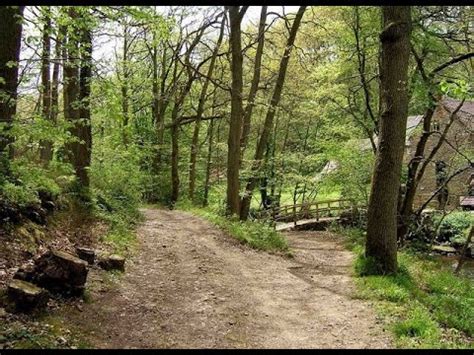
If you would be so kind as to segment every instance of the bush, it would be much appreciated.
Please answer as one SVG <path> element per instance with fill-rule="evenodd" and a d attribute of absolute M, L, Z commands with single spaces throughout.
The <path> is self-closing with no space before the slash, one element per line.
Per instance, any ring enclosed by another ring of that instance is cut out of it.
<path fill-rule="evenodd" d="M 74 179 L 72 168 L 67 164 L 52 161 L 48 169 L 24 159 L 17 159 L 11 163 L 11 174 L 0 186 L 0 198 L 4 199 L 6 203 L 16 206 L 23 209 L 40 203 L 40 197 L 45 196 L 52 198 L 56 198 Z"/>
<path fill-rule="evenodd" d="M 7 204 L 11 204 L 20 208 L 25 208 L 31 205 L 40 203 L 37 192 L 30 188 L 26 186 L 16 185 L 10 182 L 5 182 L 1 188 L 0 192 L 0 196 L 5 199 Z"/>
<path fill-rule="evenodd" d="M 127 151 L 103 147 L 103 151 L 97 153 L 113 157 L 106 159 L 100 158 L 94 159 L 90 171 L 92 192 L 94 197 L 95 203 L 101 213 L 113 213 L 121 214 L 120 218 L 125 217 L 129 220 L 134 220 L 138 215 L 138 209 L 144 188 L 143 173 L 140 171 L 137 157 L 138 153 L 131 149 Z M 115 154 L 107 151 L 114 150 Z"/>
<path fill-rule="evenodd" d="M 440 225 L 438 234 L 437 239 L 440 241 L 452 241 L 455 239 L 465 239 L 465 235 L 466 231 L 474 221 L 474 213 L 467 211 L 455 211 L 445 216 Z M 436 225 L 443 216 L 437 215 L 434 217 Z"/>

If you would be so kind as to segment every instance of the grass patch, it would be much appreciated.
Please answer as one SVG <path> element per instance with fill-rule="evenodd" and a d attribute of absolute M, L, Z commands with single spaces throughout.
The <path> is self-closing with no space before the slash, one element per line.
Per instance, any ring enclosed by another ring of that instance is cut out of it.
<path fill-rule="evenodd" d="M 423 254 L 406 251 L 398 252 L 399 271 L 396 275 L 376 276 L 364 276 L 371 263 L 363 255 L 364 232 L 360 230 L 338 228 L 336 231 L 346 236 L 346 246 L 358 254 L 354 262 L 354 269 L 356 283 L 358 287 L 358 298 L 374 300 L 378 311 L 388 322 L 394 335 L 396 346 L 402 348 L 474 348 L 473 338 L 474 334 L 474 281 L 467 277 L 454 275 L 450 267 L 438 259 Z"/>
<path fill-rule="evenodd" d="M 127 256 L 131 255 L 136 249 L 138 245 L 138 242 L 136 238 L 135 229 L 136 225 L 143 220 L 143 216 L 136 210 L 119 210 L 110 212 L 99 210 L 95 213 L 100 219 L 108 223 L 109 229 L 107 233 L 100 237 L 101 242 L 109 246 L 112 252 L 112 253 Z"/>
<path fill-rule="evenodd" d="M 244 244 L 246 244 L 255 249 L 273 252 L 282 252 L 291 257 L 291 253 L 289 250 L 287 241 L 283 235 L 267 224 L 257 221 L 240 221 L 237 219 L 232 219 L 222 216 L 217 212 L 210 208 L 198 208 L 182 202 L 176 207 L 178 208 L 189 211 L 206 219 Z"/>
<path fill-rule="evenodd" d="M 120 226 L 112 226 L 109 231 L 106 235 L 102 237 L 102 241 L 106 244 L 110 246 L 114 254 L 117 254 L 126 256 L 131 254 L 135 251 L 138 244 L 134 231 L 128 226 L 118 225 Z"/>

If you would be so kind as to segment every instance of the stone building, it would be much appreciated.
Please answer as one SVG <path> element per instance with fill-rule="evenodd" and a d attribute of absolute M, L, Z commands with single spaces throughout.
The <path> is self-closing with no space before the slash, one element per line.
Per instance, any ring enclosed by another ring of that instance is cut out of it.
<path fill-rule="evenodd" d="M 433 198 L 429 206 L 433 208 L 454 208 L 462 205 L 469 208 L 472 199 L 468 198 L 471 192 L 469 187 L 474 173 L 474 167 L 469 165 L 469 160 L 473 161 L 474 151 L 474 101 L 465 101 L 456 114 L 452 114 L 462 102 L 445 96 L 439 103 L 432 118 L 431 133 L 426 145 L 424 159 L 428 158 L 433 149 L 437 144 L 447 125 L 452 121 L 444 141 L 437 152 L 430 161 L 418 186 L 415 202 L 415 207 L 420 206 L 439 190 L 435 198 Z M 419 140 L 423 132 L 422 115 L 408 117 L 406 148 L 404 159 L 407 165 L 413 157 Z M 455 174 L 459 171 L 466 168 L 462 173 Z M 447 184 L 443 184 L 446 180 L 450 180 Z"/>

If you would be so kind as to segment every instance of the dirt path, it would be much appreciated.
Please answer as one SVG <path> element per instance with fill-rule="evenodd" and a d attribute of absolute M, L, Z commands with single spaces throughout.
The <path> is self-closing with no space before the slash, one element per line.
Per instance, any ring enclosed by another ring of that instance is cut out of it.
<path fill-rule="evenodd" d="M 199 348 L 383 348 L 390 346 L 390 341 L 368 305 L 363 301 L 351 298 L 353 287 L 350 275 L 351 253 L 343 249 L 336 236 L 323 232 L 288 232 L 288 238 L 295 255 L 294 260 L 255 251 L 240 245 L 207 222 L 186 212 L 154 209 L 144 209 L 146 220 L 138 230 L 141 252 L 132 260 L 128 261 L 126 273 L 115 288 L 101 292 L 99 271 L 91 271 L 92 303 L 84 305 L 83 309 L 67 312 L 69 321 L 81 328 L 90 329 L 89 340 L 95 346 L 101 348 L 160 348 L 164 347 Z"/>

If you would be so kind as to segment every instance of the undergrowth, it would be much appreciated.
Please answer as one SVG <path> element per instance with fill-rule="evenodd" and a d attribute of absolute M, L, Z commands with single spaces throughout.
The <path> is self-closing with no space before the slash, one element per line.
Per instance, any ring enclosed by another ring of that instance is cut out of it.
<path fill-rule="evenodd" d="M 398 253 L 399 270 L 397 274 L 386 276 L 360 276 L 366 266 L 367 261 L 363 253 L 363 246 L 365 238 L 365 232 L 358 229 L 347 229 L 337 228 L 337 232 L 346 235 L 346 246 L 358 255 L 354 263 L 354 271 L 358 288 L 357 297 L 376 301 L 377 310 L 388 322 L 394 335 L 396 346 L 402 348 L 474 348 L 473 342 L 474 330 L 474 289 L 473 280 L 465 276 L 458 276 L 454 275 L 451 268 L 436 258 L 407 250 L 403 250 Z"/>
<path fill-rule="evenodd" d="M 177 204 L 176 208 L 189 211 L 206 219 L 244 244 L 246 244 L 255 249 L 273 252 L 282 252 L 288 256 L 292 256 L 289 250 L 287 241 L 281 233 L 275 231 L 273 227 L 263 222 L 255 221 L 241 221 L 235 218 L 229 218 L 221 215 L 219 211 L 211 207 L 201 208 L 192 205 L 186 201 L 182 201 Z"/>
<path fill-rule="evenodd" d="M 109 229 L 107 233 L 100 237 L 100 241 L 109 246 L 114 254 L 128 256 L 136 250 L 137 242 L 134 230 L 137 223 L 141 221 L 142 217 L 138 212 L 138 210 L 124 211 L 118 211 L 110 212 L 97 209 L 95 213 L 102 220 L 109 224 Z"/>

